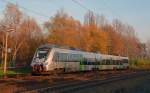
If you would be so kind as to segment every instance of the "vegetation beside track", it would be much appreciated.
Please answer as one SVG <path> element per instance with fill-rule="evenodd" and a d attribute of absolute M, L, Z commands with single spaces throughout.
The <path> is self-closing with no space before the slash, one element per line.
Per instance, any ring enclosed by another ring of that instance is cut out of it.
<path fill-rule="evenodd" d="M 138 58 L 140 59 L 136 59 L 130 60 L 129 65 L 130 63 L 130 68 L 137 69 L 150 69 L 150 60 L 148 59 L 146 59 L 142 58 L 144 59 Z"/>
<path fill-rule="evenodd" d="M 6 74 L 19 74 L 30 73 L 31 72 L 31 68 L 29 67 L 24 67 L 20 68 L 8 69 Z M 4 75 L 3 70 L 4 69 L 0 69 L 0 75 Z"/>

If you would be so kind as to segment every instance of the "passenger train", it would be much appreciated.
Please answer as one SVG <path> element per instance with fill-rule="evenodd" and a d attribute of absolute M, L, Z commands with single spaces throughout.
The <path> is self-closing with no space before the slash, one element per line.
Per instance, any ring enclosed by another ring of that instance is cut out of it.
<path fill-rule="evenodd" d="M 42 45 L 37 49 L 35 53 L 32 61 L 31 64 L 33 71 L 34 72 L 42 72 L 57 71 L 70 72 L 83 71 L 100 70 L 112 70 L 123 69 L 127 69 L 129 68 L 128 59 L 129 61 L 128 57 L 115 56 L 111 55 L 107 55 L 99 53 L 85 52 L 80 50 L 70 49 L 60 48 L 55 46 L 49 45 Z"/>

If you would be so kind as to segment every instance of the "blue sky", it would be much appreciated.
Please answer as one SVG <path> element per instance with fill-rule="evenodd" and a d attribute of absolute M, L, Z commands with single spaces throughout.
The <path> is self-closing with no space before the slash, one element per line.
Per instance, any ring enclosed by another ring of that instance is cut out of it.
<path fill-rule="evenodd" d="M 117 18 L 124 22 L 125 23 L 127 23 L 133 26 L 135 29 L 138 35 L 142 41 L 147 41 L 145 40 L 150 39 L 150 10 L 149 12 L 150 6 L 150 0 L 78 0 L 80 3 L 90 9 L 96 13 L 102 14 L 106 16 L 110 21 L 115 18 Z M 23 7 L 27 8 L 26 9 L 20 9 L 28 15 L 32 16 L 33 17 L 41 24 L 45 21 L 49 19 L 49 17 L 53 16 L 57 11 L 58 10 L 62 8 L 76 19 L 83 21 L 83 17 L 87 10 L 86 10 L 70 0 L 6 0 L 13 3 L 17 3 L 19 6 Z M 0 0 L 0 16 L 1 16 L 6 4 L 3 0 Z M 34 11 L 39 13 L 43 16 L 40 16 L 37 14 L 31 12 Z M 27 10 L 31 10 L 29 11 Z"/>

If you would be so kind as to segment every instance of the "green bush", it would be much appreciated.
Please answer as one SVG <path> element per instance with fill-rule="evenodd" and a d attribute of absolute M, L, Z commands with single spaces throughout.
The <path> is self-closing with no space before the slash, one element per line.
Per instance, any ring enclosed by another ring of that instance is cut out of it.
<path fill-rule="evenodd" d="M 133 59 L 129 61 L 130 67 L 135 68 L 139 68 L 150 67 L 150 60 L 146 59 Z"/>

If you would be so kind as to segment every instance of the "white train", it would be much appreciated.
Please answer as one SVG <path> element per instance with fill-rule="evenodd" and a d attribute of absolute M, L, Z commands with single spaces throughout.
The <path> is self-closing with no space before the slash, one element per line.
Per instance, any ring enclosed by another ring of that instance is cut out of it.
<path fill-rule="evenodd" d="M 98 53 L 85 52 L 83 51 L 67 49 L 59 48 L 49 45 L 42 45 L 37 49 L 35 54 L 31 63 L 32 69 L 33 67 L 33 72 L 41 72 L 58 71 L 70 72 L 81 71 L 99 70 L 105 70 L 122 69 L 127 69 L 129 66 L 128 61 L 128 57 L 115 56 L 111 55 L 106 55 Z"/>

